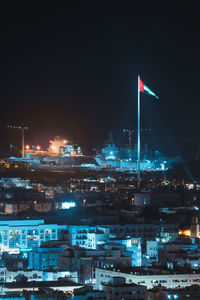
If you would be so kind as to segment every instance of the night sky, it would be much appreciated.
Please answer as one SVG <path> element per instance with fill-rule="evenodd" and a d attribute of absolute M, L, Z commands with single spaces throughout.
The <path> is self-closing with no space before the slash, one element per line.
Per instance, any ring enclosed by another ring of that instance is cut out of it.
<path fill-rule="evenodd" d="M 124 128 L 137 128 L 137 75 L 139 74 L 145 83 L 160 97 L 159 101 L 145 95 L 141 95 L 142 107 L 142 127 L 152 129 L 150 138 L 157 147 L 169 151 L 182 153 L 191 144 L 198 146 L 199 130 L 200 98 L 199 94 L 200 78 L 200 35 L 199 10 L 196 6 L 189 7 L 189 2 L 184 7 L 184 1 L 140 1 L 138 5 L 134 0 L 124 7 L 123 2 L 117 2 L 112 6 L 103 6 L 102 2 L 72 1 L 63 1 L 64 5 L 40 1 L 28 2 L 22 5 L 17 1 L 9 1 L 8 5 L 0 8 L 0 36 L 1 40 L 0 55 L 1 136 L 0 146 L 20 143 L 18 131 L 6 129 L 7 124 L 20 124 L 24 122 L 30 128 L 25 137 L 28 143 L 40 143 L 44 146 L 48 146 L 48 140 L 58 134 L 83 144 L 98 144 L 106 140 L 109 131 L 113 131 L 117 142 Z"/>

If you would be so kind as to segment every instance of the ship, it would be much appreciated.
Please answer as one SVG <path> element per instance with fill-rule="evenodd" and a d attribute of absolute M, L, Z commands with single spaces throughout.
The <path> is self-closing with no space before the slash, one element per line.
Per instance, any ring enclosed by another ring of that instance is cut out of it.
<path fill-rule="evenodd" d="M 121 172 L 128 171 L 133 173 L 137 172 L 138 165 L 137 156 L 137 145 L 134 147 L 124 147 L 118 148 L 114 142 L 112 134 L 110 134 L 108 139 L 105 143 L 104 147 L 96 152 L 95 158 L 100 168 L 105 169 L 112 169 Z M 147 144 L 145 144 L 141 151 L 141 160 L 140 165 L 141 171 L 166 171 L 171 167 L 173 160 L 169 158 L 163 156 L 161 152 L 157 150 L 153 151 L 148 149 Z"/>
<path fill-rule="evenodd" d="M 30 148 L 30 147 L 26 145 L 24 153 L 25 153 L 24 158 L 20 158 L 12 157 L 8 158 L 8 162 L 11 167 L 14 166 L 14 168 L 24 166 L 27 170 L 34 171 L 66 171 L 73 168 L 74 169 L 78 168 L 84 170 L 90 169 L 94 170 L 99 167 L 97 162 L 93 156 L 85 155 L 82 152 L 81 147 L 76 144 L 69 141 L 58 136 L 57 135 L 54 139 L 49 142 L 49 147 L 45 150 L 41 150 L 39 146 Z"/>
<path fill-rule="evenodd" d="M 80 146 L 68 140 L 57 136 L 49 142 L 49 147 L 45 150 L 41 150 L 39 146 L 30 148 L 29 146 L 26 146 L 24 158 L 9 157 L 8 161 L 8 165 L 14 168 L 23 167 L 31 171 L 53 171 L 84 170 L 102 171 L 107 170 L 117 172 L 123 172 L 136 173 L 138 168 L 137 153 L 137 145 L 134 147 L 117 147 L 111 134 L 110 135 L 103 148 L 96 151 L 95 155 L 85 155 L 83 154 Z M 158 151 L 153 152 L 152 150 L 148 150 L 146 143 L 141 152 L 140 170 L 145 172 L 154 171 L 165 171 L 169 169 L 174 161 L 165 157 Z"/>

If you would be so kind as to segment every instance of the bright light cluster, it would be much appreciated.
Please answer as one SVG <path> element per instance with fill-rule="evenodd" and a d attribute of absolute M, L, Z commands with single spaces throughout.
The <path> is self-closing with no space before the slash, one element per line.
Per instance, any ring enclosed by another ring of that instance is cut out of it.
<path fill-rule="evenodd" d="M 69 209 L 76 206 L 75 202 L 63 202 L 62 205 L 62 209 Z"/>

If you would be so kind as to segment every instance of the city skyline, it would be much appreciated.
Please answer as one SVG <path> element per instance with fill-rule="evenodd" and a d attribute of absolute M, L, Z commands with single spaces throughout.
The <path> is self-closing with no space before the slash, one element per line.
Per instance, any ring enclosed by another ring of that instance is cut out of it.
<path fill-rule="evenodd" d="M 0 129 L 0 299 L 7 299 L 114 300 L 130 299 L 137 300 L 200 299 L 200 167 L 199 96 L 200 34 L 199 11 L 194 4 L 158 0 L 108 3 L 83 1 L 31 2 L 10 1 L 2 3 L 0 14 L 0 76 L 1 106 Z"/>

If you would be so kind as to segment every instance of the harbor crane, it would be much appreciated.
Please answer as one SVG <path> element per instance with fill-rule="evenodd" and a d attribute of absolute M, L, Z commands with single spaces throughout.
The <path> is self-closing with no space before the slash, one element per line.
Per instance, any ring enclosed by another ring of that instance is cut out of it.
<path fill-rule="evenodd" d="M 25 146 L 25 130 L 28 130 L 28 127 L 24 126 L 24 125 L 23 121 L 21 126 L 9 125 L 7 125 L 7 128 L 12 129 L 16 129 L 21 131 L 22 135 L 22 140 L 21 144 L 22 142 L 21 148 L 22 158 L 24 158 L 25 149 L 24 144 Z"/>

